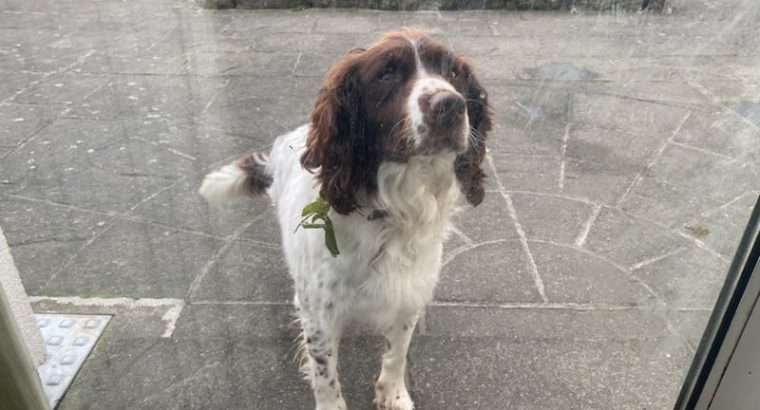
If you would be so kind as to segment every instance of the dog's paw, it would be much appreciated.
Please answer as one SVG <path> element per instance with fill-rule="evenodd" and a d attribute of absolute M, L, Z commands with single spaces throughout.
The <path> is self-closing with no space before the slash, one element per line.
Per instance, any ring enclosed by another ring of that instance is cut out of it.
<path fill-rule="evenodd" d="M 338 400 L 332 401 L 328 403 L 317 403 L 316 410 L 345 410 L 347 409 L 345 401 L 341 398 Z"/>
<path fill-rule="evenodd" d="M 377 410 L 414 410 L 414 404 L 406 388 L 403 384 L 400 386 L 389 383 L 382 383 L 378 382 L 375 387 L 375 396 L 374 403 Z"/>

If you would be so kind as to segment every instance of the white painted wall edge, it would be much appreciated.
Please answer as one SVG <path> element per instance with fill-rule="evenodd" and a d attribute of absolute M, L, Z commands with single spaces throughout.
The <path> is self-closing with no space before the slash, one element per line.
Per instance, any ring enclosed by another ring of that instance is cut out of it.
<path fill-rule="evenodd" d="M 28 350 L 31 354 L 34 365 L 38 366 L 45 362 L 46 354 L 46 349 L 40 333 L 37 327 L 35 318 L 27 295 L 20 277 L 1 227 L 0 228 L 0 291 L 4 292 L 5 296 L 9 300 L 12 313 L 20 329 Z"/>

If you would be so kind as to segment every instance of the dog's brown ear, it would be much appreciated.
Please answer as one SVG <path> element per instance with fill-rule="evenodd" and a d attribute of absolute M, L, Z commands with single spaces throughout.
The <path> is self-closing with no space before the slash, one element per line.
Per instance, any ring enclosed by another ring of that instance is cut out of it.
<path fill-rule="evenodd" d="M 483 200 L 485 193 L 483 185 L 485 174 L 482 168 L 482 162 L 485 157 L 485 143 L 492 126 L 491 117 L 491 111 L 488 101 L 488 95 L 473 73 L 471 67 L 465 63 L 462 70 L 467 74 L 464 92 L 464 96 L 467 102 L 467 113 L 470 126 L 469 145 L 467 151 L 457 156 L 455 164 L 455 172 L 466 200 L 473 206 L 479 205 Z"/>
<path fill-rule="evenodd" d="M 365 139 L 365 128 L 362 102 L 357 71 L 357 62 L 364 49 L 355 49 L 350 51 L 328 71 L 323 85 L 318 94 L 310 120 L 310 128 L 306 144 L 306 149 L 301 158 L 302 167 L 317 173 L 317 179 L 321 183 L 320 194 L 338 213 L 347 214 L 353 211 L 358 207 L 356 195 L 361 188 L 372 189 L 375 183 L 377 155 Z"/>

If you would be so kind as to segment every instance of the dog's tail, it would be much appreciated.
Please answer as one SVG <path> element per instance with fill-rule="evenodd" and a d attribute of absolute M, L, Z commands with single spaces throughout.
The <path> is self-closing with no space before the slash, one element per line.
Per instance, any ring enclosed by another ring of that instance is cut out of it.
<path fill-rule="evenodd" d="M 222 168 L 207 175 L 202 182 L 199 192 L 209 203 L 217 205 L 225 203 L 242 196 L 255 196 L 265 193 L 266 189 L 272 184 L 273 179 L 268 167 L 269 157 L 263 153 L 251 153 Z"/>

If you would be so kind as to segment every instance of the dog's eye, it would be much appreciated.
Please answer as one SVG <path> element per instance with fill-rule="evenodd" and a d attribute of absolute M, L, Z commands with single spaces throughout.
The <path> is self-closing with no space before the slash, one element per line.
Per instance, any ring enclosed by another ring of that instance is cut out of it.
<path fill-rule="evenodd" d="M 398 76 L 398 73 L 396 69 L 393 65 L 389 65 L 388 67 L 387 65 L 379 78 L 382 82 L 390 82 L 396 80 Z"/>
<path fill-rule="evenodd" d="M 456 67 L 452 67 L 449 73 L 449 77 L 453 79 L 458 77 L 459 73 Z"/>

